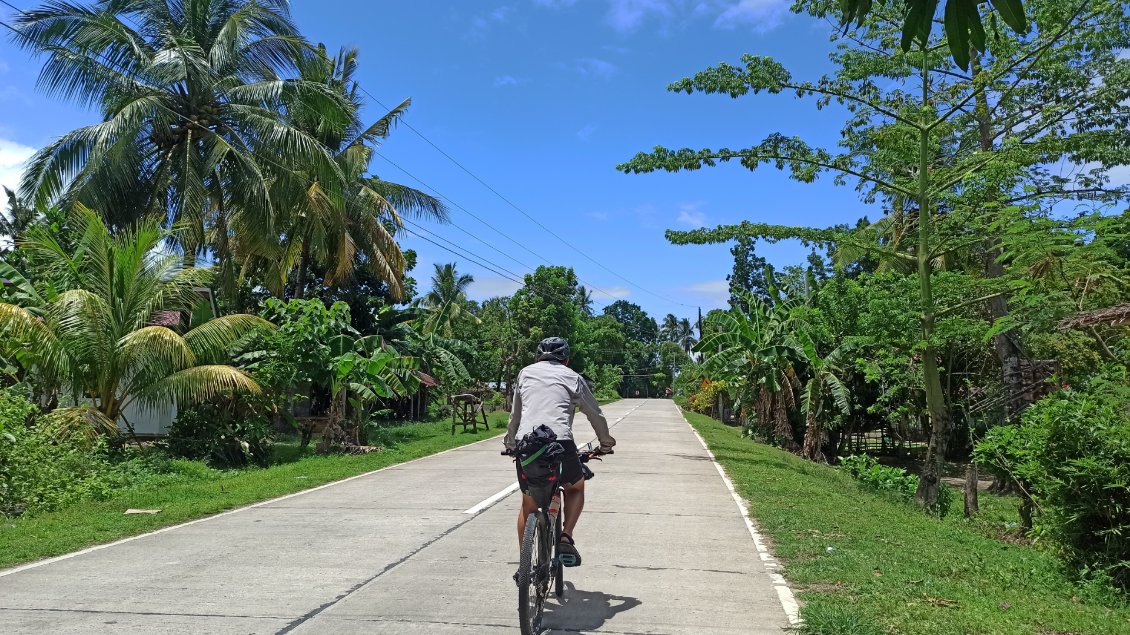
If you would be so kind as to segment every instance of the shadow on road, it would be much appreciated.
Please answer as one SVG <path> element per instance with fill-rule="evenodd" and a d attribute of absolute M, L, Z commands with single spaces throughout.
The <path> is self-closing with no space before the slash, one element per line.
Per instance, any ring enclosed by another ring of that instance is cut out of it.
<path fill-rule="evenodd" d="M 571 582 L 566 582 L 566 591 L 561 600 L 561 604 L 547 603 L 545 607 L 544 625 L 553 632 L 562 633 L 588 632 L 599 628 L 618 614 L 632 609 L 640 605 L 642 601 L 632 597 L 617 596 L 599 592 L 578 590 Z"/>

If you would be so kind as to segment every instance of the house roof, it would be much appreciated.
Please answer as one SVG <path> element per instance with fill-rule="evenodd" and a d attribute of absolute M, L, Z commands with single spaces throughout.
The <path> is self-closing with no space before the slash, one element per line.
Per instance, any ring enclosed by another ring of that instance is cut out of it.
<path fill-rule="evenodd" d="M 181 322 L 181 311 L 156 311 L 147 324 L 151 326 L 162 326 L 171 328 L 178 327 Z"/>
<path fill-rule="evenodd" d="M 1094 326 L 1130 326 L 1130 303 L 1081 313 L 1059 322 L 1059 329 L 1075 329 Z"/>

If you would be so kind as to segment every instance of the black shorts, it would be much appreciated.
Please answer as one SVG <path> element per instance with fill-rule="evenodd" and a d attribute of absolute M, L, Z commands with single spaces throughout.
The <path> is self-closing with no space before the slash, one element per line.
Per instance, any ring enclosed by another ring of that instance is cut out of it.
<path fill-rule="evenodd" d="M 584 480 L 584 474 L 580 460 L 577 446 L 573 440 L 561 439 L 557 441 L 565 451 L 561 457 L 561 476 L 560 483 L 564 487 L 580 482 Z M 515 461 L 518 482 L 523 493 L 528 494 L 527 482 L 523 475 L 522 468 L 519 461 Z"/>

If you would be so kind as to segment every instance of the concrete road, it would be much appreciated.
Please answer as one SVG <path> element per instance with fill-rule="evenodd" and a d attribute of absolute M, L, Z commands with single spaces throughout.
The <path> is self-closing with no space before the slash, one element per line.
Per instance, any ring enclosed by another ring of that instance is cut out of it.
<path fill-rule="evenodd" d="M 219 634 L 489 633 L 517 632 L 517 596 L 511 577 L 517 565 L 516 512 L 513 465 L 499 454 L 500 438 L 462 448 L 278 500 L 41 564 L 0 572 L 0 634 L 164 633 Z M 758 635 L 783 632 L 788 622 L 765 555 L 761 555 L 725 482 L 676 407 L 669 401 L 624 400 L 604 408 L 618 442 L 617 454 L 594 466 L 598 476 L 588 484 L 586 509 L 575 536 L 585 564 L 566 570 L 567 592 L 561 604 L 551 600 L 546 623 L 557 633 L 673 633 Z M 575 433 L 580 444 L 595 436 L 581 416 Z"/>

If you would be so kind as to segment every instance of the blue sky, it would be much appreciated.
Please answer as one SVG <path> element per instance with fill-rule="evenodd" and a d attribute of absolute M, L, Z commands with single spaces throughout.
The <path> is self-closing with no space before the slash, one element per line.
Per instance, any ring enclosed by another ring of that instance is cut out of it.
<path fill-rule="evenodd" d="M 859 203 L 853 191 L 824 182 L 799 185 L 771 168 L 753 174 L 734 164 L 691 173 L 627 176 L 613 166 L 657 144 L 673 147 L 743 147 L 777 130 L 831 146 L 837 138 L 843 114 L 783 95 L 740 98 L 677 95 L 665 91 L 666 84 L 721 61 L 738 62 L 743 52 L 774 56 L 798 76 L 814 78 L 828 70 L 831 25 L 787 12 L 791 0 L 558 0 L 369 2 L 360 0 L 295 1 L 293 11 L 301 30 L 313 41 L 360 48 L 360 81 L 373 96 L 388 105 L 413 98 L 406 121 L 518 207 L 586 254 L 574 251 L 500 199 L 405 126 L 399 127 L 379 152 L 451 200 L 500 229 L 506 238 L 453 208 L 453 223 L 499 249 L 495 251 L 451 226 L 428 225 L 428 229 L 519 275 L 544 262 L 573 266 L 600 306 L 625 297 L 659 318 L 669 312 L 686 317 L 725 304 L 725 279 L 732 262 L 728 246 L 672 246 L 662 232 L 745 220 L 825 226 L 877 213 Z M 94 113 L 46 97 L 34 88 L 38 65 L 6 38 L 0 46 L 0 183 L 11 183 L 23 157 L 68 129 L 94 121 Z M 425 288 L 434 263 L 455 261 L 477 279 L 471 294 L 477 299 L 511 293 L 518 285 L 410 235 L 401 242 L 421 254 L 415 274 Z M 765 245 L 760 252 L 779 266 L 803 261 L 805 251 L 798 244 Z M 372 168 L 383 178 L 423 187 L 384 159 L 375 158 Z M 369 120 L 383 114 L 374 102 L 369 109 Z M 13 0 L 28 9 L 30 0 Z"/>

